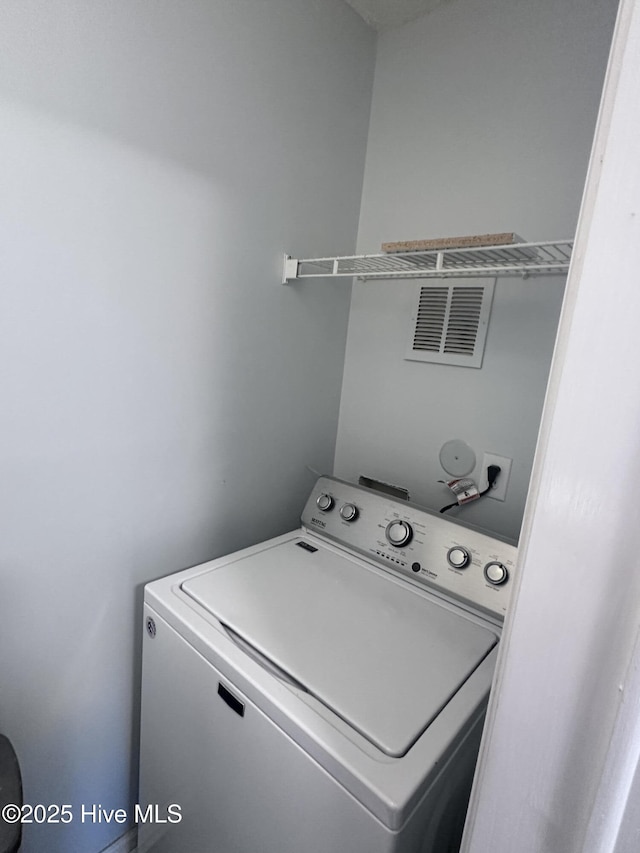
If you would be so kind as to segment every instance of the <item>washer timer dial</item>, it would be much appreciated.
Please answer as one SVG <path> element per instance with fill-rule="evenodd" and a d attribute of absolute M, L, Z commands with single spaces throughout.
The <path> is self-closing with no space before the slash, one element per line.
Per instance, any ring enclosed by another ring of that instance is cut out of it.
<path fill-rule="evenodd" d="M 385 533 L 387 539 L 390 544 L 396 547 L 401 547 L 409 543 L 413 536 L 413 530 L 411 526 L 408 522 L 400 520 L 394 520 L 387 525 Z"/>

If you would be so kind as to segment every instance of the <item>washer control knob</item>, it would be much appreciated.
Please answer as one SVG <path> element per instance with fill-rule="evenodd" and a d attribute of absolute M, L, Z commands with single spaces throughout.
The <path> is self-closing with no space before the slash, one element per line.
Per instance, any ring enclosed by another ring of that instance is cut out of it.
<path fill-rule="evenodd" d="M 387 539 L 390 544 L 397 547 L 401 547 L 409 543 L 413 536 L 413 530 L 411 526 L 408 522 L 400 520 L 394 520 L 387 525 L 385 533 Z"/>
<path fill-rule="evenodd" d="M 343 520 L 348 522 L 352 522 L 356 520 L 358 516 L 359 512 L 355 504 L 351 503 L 345 503 L 340 509 L 339 513 Z"/>
<path fill-rule="evenodd" d="M 455 546 L 450 548 L 447 554 L 447 559 L 449 563 L 453 568 L 460 569 L 464 568 L 470 563 L 470 554 L 466 549 L 460 546 Z"/>
<path fill-rule="evenodd" d="M 487 581 L 492 584 L 497 586 L 506 582 L 509 576 L 507 568 L 501 562 L 488 562 L 484 568 L 484 575 Z"/>
<path fill-rule="evenodd" d="M 327 512 L 333 509 L 335 502 L 333 497 L 329 494 L 323 493 L 317 498 L 316 503 L 317 507 L 323 512 Z"/>

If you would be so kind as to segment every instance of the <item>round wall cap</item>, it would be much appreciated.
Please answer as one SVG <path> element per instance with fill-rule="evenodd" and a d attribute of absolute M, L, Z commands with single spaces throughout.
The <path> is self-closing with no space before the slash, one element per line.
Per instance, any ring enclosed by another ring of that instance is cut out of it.
<path fill-rule="evenodd" d="M 468 475 L 475 468 L 476 462 L 476 456 L 474 450 L 465 442 L 459 439 L 453 439 L 445 443 L 440 449 L 439 458 L 443 469 L 449 474 L 456 477 L 460 477 Z"/>

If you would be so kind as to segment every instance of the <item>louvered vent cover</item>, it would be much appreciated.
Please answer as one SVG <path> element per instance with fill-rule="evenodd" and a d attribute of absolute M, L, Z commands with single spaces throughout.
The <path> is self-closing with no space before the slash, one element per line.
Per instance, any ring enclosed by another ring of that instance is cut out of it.
<path fill-rule="evenodd" d="M 494 279 L 482 280 L 474 279 L 473 282 L 459 282 L 440 285 L 423 285 L 418 290 L 416 308 L 412 316 L 411 337 L 405 359 L 479 368 L 481 367 L 494 287 Z"/>

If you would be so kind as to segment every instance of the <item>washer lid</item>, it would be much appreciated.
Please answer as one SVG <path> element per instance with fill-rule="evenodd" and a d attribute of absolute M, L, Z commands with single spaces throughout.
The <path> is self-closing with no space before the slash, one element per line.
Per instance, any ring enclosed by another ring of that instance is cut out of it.
<path fill-rule="evenodd" d="M 436 603 L 408 585 L 301 537 L 230 562 L 183 583 L 182 590 L 305 688 L 382 751 L 394 757 L 405 753 L 497 642 L 497 635 L 465 616 Z"/>

